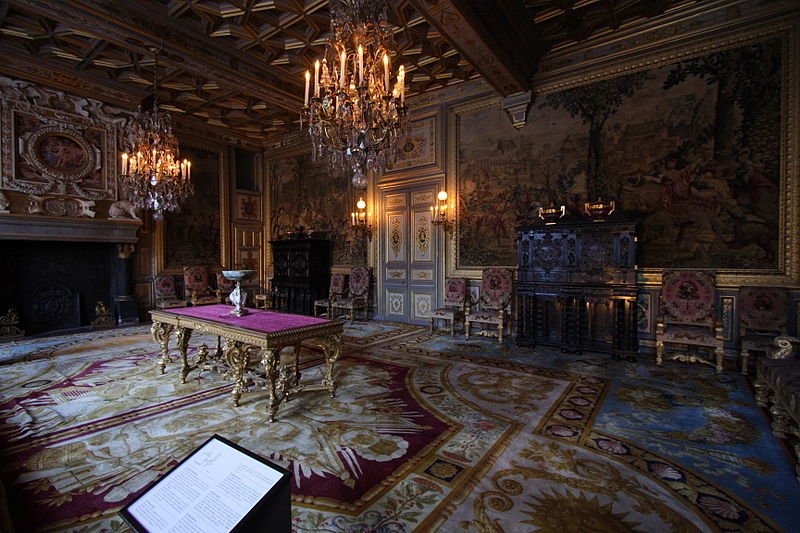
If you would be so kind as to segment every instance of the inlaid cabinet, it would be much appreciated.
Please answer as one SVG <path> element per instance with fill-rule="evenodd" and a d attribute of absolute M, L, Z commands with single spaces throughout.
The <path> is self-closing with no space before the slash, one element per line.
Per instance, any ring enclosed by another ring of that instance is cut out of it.
<path fill-rule="evenodd" d="M 580 352 L 588 350 L 612 353 L 616 357 L 634 358 L 638 349 L 636 303 L 636 223 L 625 221 L 600 221 L 568 220 L 550 225 L 542 223 L 518 227 L 518 321 L 517 344 L 522 345 L 547 345 L 560 347 L 563 351 Z"/>
<path fill-rule="evenodd" d="M 325 239 L 307 239 L 271 240 L 274 267 L 273 288 L 273 306 L 275 310 L 293 313 L 311 315 L 314 301 L 327 296 L 330 272 L 330 242 Z"/>

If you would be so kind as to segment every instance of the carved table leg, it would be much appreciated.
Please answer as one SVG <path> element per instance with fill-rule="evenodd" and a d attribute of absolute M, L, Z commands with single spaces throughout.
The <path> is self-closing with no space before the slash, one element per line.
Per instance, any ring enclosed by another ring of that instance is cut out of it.
<path fill-rule="evenodd" d="M 181 383 L 186 383 L 186 378 L 190 370 L 190 366 L 188 362 L 187 352 L 190 339 L 193 331 L 189 328 L 179 327 L 177 333 L 177 344 L 182 358 L 181 377 Z"/>
<path fill-rule="evenodd" d="M 270 422 L 274 422 L 274 417 L 280 402 L 277 398 L 276 393 L 276 381 L 278 377 L 278 365 L 280 357 L 280 350 L 276 350 L 271 348 L 263 348 L 262 361 L 264 367 L 267 380 L 268 394 L 269 395 L 267 409 Z"/>
<path fill-rule="evenodd" d="M 161 351 L 161 357 L 159 364 L 160 373 L 164 375 L 166 366 L 169 361 L 169 355 L 168 344 L 170 335 L 174 328 L 172 325 L 167 324 L 154 321 L 151 327 L 151 333 L 153 340 L 159 344 Z"/>
<path fill-rule="evenodd" d="M 233 371 L 234 385 L 232 391 L 232 395 L 234 406 L 239 406 L 239 401 L 245 389 L 244 379 L 244 375 L 247 363 L 249 350 L 239 342 L 230 339 L 226 339 L 224 350 L 225 359 L 228 366 Z"/>
<path fill-rule="evenodd" d="M 336 385 L 335 380 L 333 375 L 334 365 L 340 356 L 342 351 L 342 334 L 337 333 L 320 339 L 319 344 L 322 348 L 324 352 L 326 360 L 326 367 L 325 376 L 322 382 L 323 386 L 328 390 L 331 398 L 335 397 Z"/>

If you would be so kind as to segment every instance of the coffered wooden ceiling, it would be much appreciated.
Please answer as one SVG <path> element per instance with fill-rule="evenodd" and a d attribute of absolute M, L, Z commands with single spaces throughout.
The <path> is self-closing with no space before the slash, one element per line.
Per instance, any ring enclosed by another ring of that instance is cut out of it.
<path fill-rule="evenodd" d="M 29 80 L 132 109 L 152 95 L 153 73 L 152 47 L 164 47 L 159 59 L 159 102 L 186 127 L 214 131 L 226 139 L 256 145 L 270 142 L 298 129 L 298 111 L 303 94 L 303 73 L 322 53 L 329 34 L 328 0 L 0 0 L 0 75 Z M 538 62 L 548 54 L 602 37 L 610 32 L 697 3 L 693 0 L 390 0 L 390 22 L 394 25 L 397 54 L 392 63 L 406 65 L 409 97 L 482 76 L 503 97 L 529 90 Z"/>

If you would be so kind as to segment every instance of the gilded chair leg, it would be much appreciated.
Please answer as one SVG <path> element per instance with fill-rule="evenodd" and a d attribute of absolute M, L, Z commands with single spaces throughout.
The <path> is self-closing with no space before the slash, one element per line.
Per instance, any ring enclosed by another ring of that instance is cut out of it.
<path fill-rule="evenodd" d="M 657 341 L 656 346 L 657 347 L 656 354 L 656 363 L 659 367 L 663 365 L 664 345 L 665 344 L 661 341 Z"/>
<path fill-rule="evenodd" d="M 741 374 L 745 376 L 748 375 L 749 354 L 749 350 L 743 349 L 742 348 L 740 357 L 741 363 L 741 371 L 740 369 Z"/>
<path fill-rule="evenodd" d="M 721 348 L 717 348 L 715 351 L 716 364 L 715 369 L 718 374 L 723 371 L 724 350 Z"/>

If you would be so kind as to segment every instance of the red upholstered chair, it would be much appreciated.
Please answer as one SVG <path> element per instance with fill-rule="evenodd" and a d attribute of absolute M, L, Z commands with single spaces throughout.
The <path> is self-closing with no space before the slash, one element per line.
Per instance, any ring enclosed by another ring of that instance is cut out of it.
<path fill-rule="evenodd" d="M 445 323 L 450 322 L 450 329 L 451 337 L 454 337 L 455 325 L 456 321 L 464 323 L 465 313 L 465 309 L 467 300 L 466 295 L 466 279 L 462 278 L 448 278 L 445 283 L 445 296 L 443 306 L 434 310 L 431 314 L 430 323 L 430 332 L 432 335 L 434 328 L 434 324 L 436 320 L 443 320 Z"/>
<path fill-rule="evenodd" d="M 210 285 L 207 270 L 204 266 L 189 266 L 183 268 L 184 280 L 184 291 L 188 299 L 192 305 L 201 305 L 221 303 L 221 298 L 217 296 L 215 292 Z"/>
<path fill-rule="evenodd" d="M 510 307 L 513 296 L 513 270 L 502 268 L 488 268 L 483 270 L 482 276 L 481 295 L 478 302 L 480 306 L 479 310 L 473 312 L 471 307 L 472 301 L 468 305 L 465 318 L 465 335 L 468 340 L 472 323 L 480 324 L 482 328 L 480 334 L 488 336 L 495 335 L 483 329 L 486 325 L 497 326 L 497 338 L 502 343 L 504 332 L 511 332 L 512 318 Z"/>
<path fill-rule="evenodd" d="M 740 289 L 738 300 L 741 374 L 748 375 L 749 357 L 751 352 L 770 353 L 772 346 L 772 342 L 775 337 L 786 334 L 789 306 L 788 295 L 784 289 L 776 287 L 744 286 Z"/>
<path fill-rule="evenodd" d="M 369 292 L 371 281 L 371 268 L 361 266 L 351 267 L 348 285 L 348 293 L 347 297 L 341 298 L 335 302 L 331 302 L 331 313 L 337 310 L 347 311 L 351 321 L 355 319 L 355 314 L 357 310 L 362 309 L 366 320 L 369 308 Z"/>
<path fill-rule="evenodd" d="M 229 296 L 236 286 L 236 282 L 225 278 L 221 271 L 216 271 L 216 285 L 217 287 L 215 293 L 220 302 L 230 303 Z"/>
<path fill-rule="evenodd" d="M 715 276 L 709 272 L 689 271 L 665 271 L 662 278 L 660 314 L 656 326 L 656 363 L 662 366 L 667 346 L 676 346 L 684 351 L 670 356 L 671 360 L 702 363 L 714 366 L 717 372 L 723 371 L 724 341 L 721 325 L 715 320 Z M 710 353 L 706 356 L 687 353 L 690 346 Z M 709 360 L 712 354 L 715 361 Z"/>
<path fill-rule="evenodd" d="M 153 279 L 156 308 L 165 309 L 183 307 L 187 305 L 186 301 L 177 297 L 176 285 L 174 277 L 170 275 L 158 275 Z"/>
<path fill-rule="evenodd" d="M 318 308 L 321 308 L 325 309 L 325 316 L 331 318 L 332 304 L 344 298 L 347 292 L 347 275 L 340 273 L 332 273 L 330 281 L 328 298 L 315 300 L 313 305 L 314 309 L 314 316 L 318 316 Z"/>

